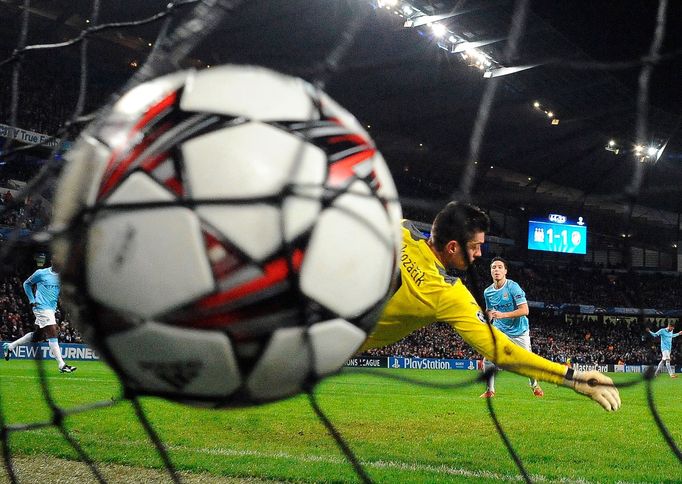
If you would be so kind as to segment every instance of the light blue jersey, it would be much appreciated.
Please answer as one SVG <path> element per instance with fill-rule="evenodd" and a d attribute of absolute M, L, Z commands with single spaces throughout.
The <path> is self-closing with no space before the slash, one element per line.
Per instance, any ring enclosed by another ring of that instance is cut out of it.
<path fill-rule="evenodd" d="M 35 309 L 56 311 L 60 290 L 60 282 L 59 275 L 50 268 L 40 269 L 36 271 L 22 284 L 30 303 L 36 302 Z M 34 293 L 33 286 L 35 286 L 35 296 Z"/>
<path fill-rule="evenodd" d="M 672 347 L 672 339 L 680 335 L 678 333 L 674 333 L 670 331 L 666 328 L 662 328 L 655 332 L 648 331 L 653 336 L 659 336 L 660 340 L 661 350 L 664 351 L 671 351 Z"/>
<path fill-rule="evenodd" d="M 484 290 L 484 296 L 487 310 L 496 310 L 502 312 L 510 312 L 516 310 L 520 304 L 527 304 L 525 293 L 517 283 L 508 278 L 502 288 L 496 289 L 494 283 Z M 508 336 L 519 336 L 529 331 L 529 319 L 525 316 L 520 317 L 496 319 L 493 321 L 493 325 Z"/>

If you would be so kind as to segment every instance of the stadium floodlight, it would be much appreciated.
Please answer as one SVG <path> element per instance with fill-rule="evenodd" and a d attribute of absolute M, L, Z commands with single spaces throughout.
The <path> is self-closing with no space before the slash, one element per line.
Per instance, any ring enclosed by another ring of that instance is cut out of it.
<path fill-rule="evenodd" d="M 447 31 L 447 29 L 444 25 L 437 23 L 435 23 L 431 25 L 431 28 L 434 36 L 440 38 L 444 37 Z"/>
<path fill-rule="evenodd" d="M 408 2 L 400 2 L 396 0 L 376 0 L 375 5 L 379 8 L 385 8 L 398 15 L 406 18 L 403 25 L 406 28 L 418 28 L 422 34 L 426 33 L 421 27 L 430 27 L 432 35 L 437 39 L 448 39 L 435 42 L 439 48 L 454 53 L 459 53 L 464 60 L 470 61 L 469 66 L 485 71 L 484 77 L 494 77 L 488 72 L 491 67 L 501 65 L 489 55 L 477 50 L 476 48 L 504 40 L 502 37 L 470 42 L 460 37 L 440 22 L 463 13 L 452 11 L 444 14 L 428 15 L 417 7 Z"/>
<path fill-rule="evenodd" d="M 661 157 L 668 144 L 668 141 L 664 141 L 666 142 L 659 146 L 655 145 L 650 145 L 646 148 L 641 145 L 635 146 L 635 155 L 640 158 L 640 162 L 646 162 L 656 163 Z"/>
<path fill-rule="evenodd" d="M 635 156 L 640 163 L 644 163 L 647 162 L 652 163 L 656 163 L 660 158 L 667 145 L 667 141 L 661 146 L 654 145 L 644 146 L 639 144 L 634 146 L 634 150 L 633 151 Z"/>
<path fill-rule="evenodd" d="M 404 23 L 404 27 L 411 28 L 419 27 L 425 25 L 447 19 L 457 15 L 458 14 L 453 12 L 451 13 L 436 15 L 422 15 L 417 17 L 413 19 L 409 19 Z"/>
<path fill-rule="evenodd" d="M 536 100 L 533 104 L 534 107 L 539 109 L 540 107 L 540 103 L 537 101 Z"/>
<path fill-rule="evenodd" d="M 476 67 L 482 69 L 492 66 L 492 61 L 488 55 L 476 49 L 469 49 L 461 54 L 463 59 L 468 60 L 470 66 Z"/>
<path fill-rule="evenodd" d="M 605 150 L 612 152 L 616 155 L 618 155 L 620 151 L 620 148 L 617 143 L 614 139 L 610 139 L 605 147 Z"/>

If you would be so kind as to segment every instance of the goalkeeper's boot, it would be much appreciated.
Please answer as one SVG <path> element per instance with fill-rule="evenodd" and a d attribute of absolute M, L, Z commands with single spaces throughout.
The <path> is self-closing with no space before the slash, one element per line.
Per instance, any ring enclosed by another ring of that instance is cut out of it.
<path fill-rule="evenodd" d="M 544 392 L 539 385 L 534 386 L 536 387 L 532 387 L 533 393 L 535 396 L 539 398 L 544 396 Z"/>
<path fill-rule="evenodd" d="M 495 392 L 493 391 L 488 390 L 479 396 L 481 397 L 479 398 L 491 398 L 495 396 Z"/>
<path fill-rule="evenodd" d="M 3 343 L 3 355 L 5 360 L 9 361 L 11 353 L 9 349 L 9 344 L 7 343 Z"/>
<path fill-rule="evenodd" d="M 66 364 L 58 370 L 63 373 L 71 373 L 75 371 L 76 371 L 77 367 L 71 366 L 67 364 Z"/>

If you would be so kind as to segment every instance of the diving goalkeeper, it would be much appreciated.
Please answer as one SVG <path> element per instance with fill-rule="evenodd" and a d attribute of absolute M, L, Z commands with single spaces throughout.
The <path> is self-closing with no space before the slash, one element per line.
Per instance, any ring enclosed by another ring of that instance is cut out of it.
<path fill-rule="evenodd" d="M 475 259 L 481 256 L 481 248 L 490 224 L 488 216 L 478 208 L 464 203 L 450 202 L 436 215 L 429 239 L 411 223 L 404 220 L 402 230 L 402 246 L 400 258 L 400 278 L 397 289 L 386 305 L 377 325 L 359 351 L 386 346 L 435 321 L 447 322 L 469 344 L 488 360 L 503 368 L 533 379 L 564 385 L 590 397 L 608 411 L 617 410 L 621 405 L 619 393 L 610 378 L 596 371 L 582 372 L 545 359 L 515 344 L 500 331 L 487 323 L 483 313 L 472 295 L 459 278 L 449 274 L 449 270 L 466 270 Z"/>

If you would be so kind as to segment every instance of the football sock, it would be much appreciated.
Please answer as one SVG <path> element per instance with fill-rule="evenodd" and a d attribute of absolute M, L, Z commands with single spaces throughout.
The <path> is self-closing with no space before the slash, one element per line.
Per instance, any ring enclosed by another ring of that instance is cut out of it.
<path fill-rule="evenodd" d="M 57 338 L 49 338 L 48 341 L 49 347 L 55 360 L 58 362 L 59 368 L 62 368 L 65 364 L 65 363 L 62 357 Z"/>
<path fill-rule="evenodd" d="M 671 361 L 667 360 L 665 362 L 667 370 L 670 375 L 672 375 L 674 374 L 670 364 L 670 362 Z"/>
<path fill-rule="evenodd" d="M 18 346 L 29 343 L 32 341 L 33 336 L 33 332 L 30 332 L 21 337 L 8 345 L 8 349 L 11 351 L 15 349 Z"/>

